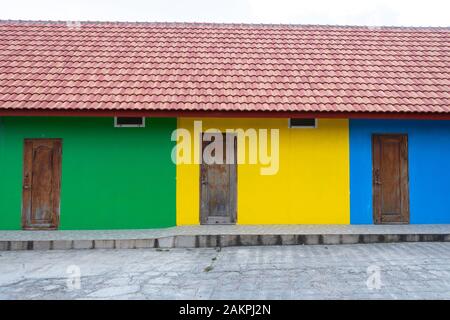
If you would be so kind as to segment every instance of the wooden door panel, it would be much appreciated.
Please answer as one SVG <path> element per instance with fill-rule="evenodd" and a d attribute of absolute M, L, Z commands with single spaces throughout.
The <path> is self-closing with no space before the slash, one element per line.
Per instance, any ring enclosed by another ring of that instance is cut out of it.
<path fill-rule="evenodd" d="M 32 168 L 32 180 L 31 184 L 32 188 L 31 203 L 33 214 L 31 217 L 31 224 L 37 224 L 48 223 L 51 221 L 53 212 L 52 205 L 53 199 L 52 199 L 53 167 L 53 150 L 47 146 L 40 146 L 33 151 Z"/>
<path fill-rule="evenodd" d="M 401 214 L 400 188 L 399 189 L 400 181 L 400 156 L 399 147 L 400 141 L 396 139 L 386 139 L 383 144 L 381 152 L 381 164 L 380 177 L 382 182 L 381 193 L 381 209 L 383 214 L 390 215 Z"/>
<path fill-rule="evenodd" d="M 373 199 L 374 223 L 409 223 L 409 198 L 408 175 L 407 135 L 395 135 L 373 135 Z"/>
<path fill-rule="evenodd" d="M 61 141 L 58 139 L 26 139 L 24 145 L 24 169 L 23 190 L 22 223 L 24 229 L 53 229 L 57 228 L 59 221 L 60 181 L 61 177 Z"/>
<path fill-rule="evenodd" d="M 222 157 L 223 164 L 218 163 L 208 164 L 202 161 L 200 173 L 200 193 L 201 197 L 200 202 L 200 211 L 201 223 L 206 224 L 218 224 L 235 223 L 236 219 L 236 162 L 233 164 L 226 163 L 227 156 L 233 147 L 233 153 L 236 160 L 235 143 L 235 139 L 229 140 L 224 133 L 221 138 L 223 147 Z M 214 141 L 202 141 L 202 155 L 206 147 Z"/>
<path fill-rule="evenodd" d="M 216 216 L 227 216 L 229 212 L 230 208 L 229 198 L 230 188 L 230 180 L 229 182 L 230 174 L 228 165 L 222 164 L 224 165 L 217 164 L 215 165 L 210 165 L 207 171 L 207 179 L 209 187 L 208 193 L 209 201 L 209 212 L 214 214 Z"/>

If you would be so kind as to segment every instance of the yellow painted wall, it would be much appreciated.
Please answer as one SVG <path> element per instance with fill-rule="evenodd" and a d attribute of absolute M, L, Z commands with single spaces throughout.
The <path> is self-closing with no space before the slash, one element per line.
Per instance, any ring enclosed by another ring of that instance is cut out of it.
<path fill-rule="evenodd" d="M 288 128 L 288 119 L 258 119 L 206 118 L 201 119 L 187 118 L 178 118 L 178 127 L 190 130 L 193 137 L 193 121 L 202 120 L 203 129 L 216 128 L 222 130 L 240 128 L 244 129 L 251 128 L 280 129 L 280 161 L 278 174 L 272 176 L 260 174 L 261 164 L 242 164 L 238 165 L 237 224 L 346 224 L 350 223 L 349 174 L 349 144 L 348 119 L 318 119 L 318 128 Z M 199 164 L 178 164 L 177 169 L 177 225 L 186 225 L 199 224 Z"/>

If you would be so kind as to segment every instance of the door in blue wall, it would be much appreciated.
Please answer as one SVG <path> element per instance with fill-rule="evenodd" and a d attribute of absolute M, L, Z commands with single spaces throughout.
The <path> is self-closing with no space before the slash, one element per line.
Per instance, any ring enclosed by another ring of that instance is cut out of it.
<path fill-rule="evenodd" d="M 402 224 L 409 223 L 409 191 L 407 137 L 407 134 L 374 134 L 372 139 L 373 159 L 373 207 L 374 223 L 379 224 Z"/>

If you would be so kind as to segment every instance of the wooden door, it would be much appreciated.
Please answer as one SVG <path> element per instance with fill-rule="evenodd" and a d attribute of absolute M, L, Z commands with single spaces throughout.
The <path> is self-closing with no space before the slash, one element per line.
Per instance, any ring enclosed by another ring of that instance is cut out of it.
<path fill-rule="evenodd" d="M 236 137 L 232 135 L 221 134 L 221 139 L 223 147 L 223 164 L 208 164 L 203 160 L 200 166 L 200 222 L 203 224 L 232 224 L 236 223 L 236 200 L 237 184 L 236 145 Z M 206 147 L 216 139 L 208 138 L 206 133 L 202 135 L 202 156 Z M 205 138 L 212 141 L 205 141 Z"/>
<path fill-rule="evenodd" d="M 61 170 L 62 144 L 60 139 L 25 139 L 24 145 L 23 190 L 22 223 L 23 229 L 57 229 L 59 222 L 60 192 Z"/>
<path fill-rule="evenodd" d="M 402 224 L 409 223 L 409 195 L 408 158 L 407 135 L 399 134 L 389 134 L 385 135 L 373 135 L 373 197 L 374 223 L 379 224 Z"/>

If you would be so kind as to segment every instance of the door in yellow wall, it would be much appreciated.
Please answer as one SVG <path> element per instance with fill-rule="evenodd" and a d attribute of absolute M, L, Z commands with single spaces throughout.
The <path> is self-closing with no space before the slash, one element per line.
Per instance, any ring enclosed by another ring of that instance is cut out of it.
<path fill-rule="evenodd" d="M 237 170 L 236 159 L 236 140 L 234 136 L 221 133 L 210 134 L 205 132 L 202 136 L 202 162 L 200 165 L 200 220 L 202 224 L 236 224 L 236 219 Z"/>

